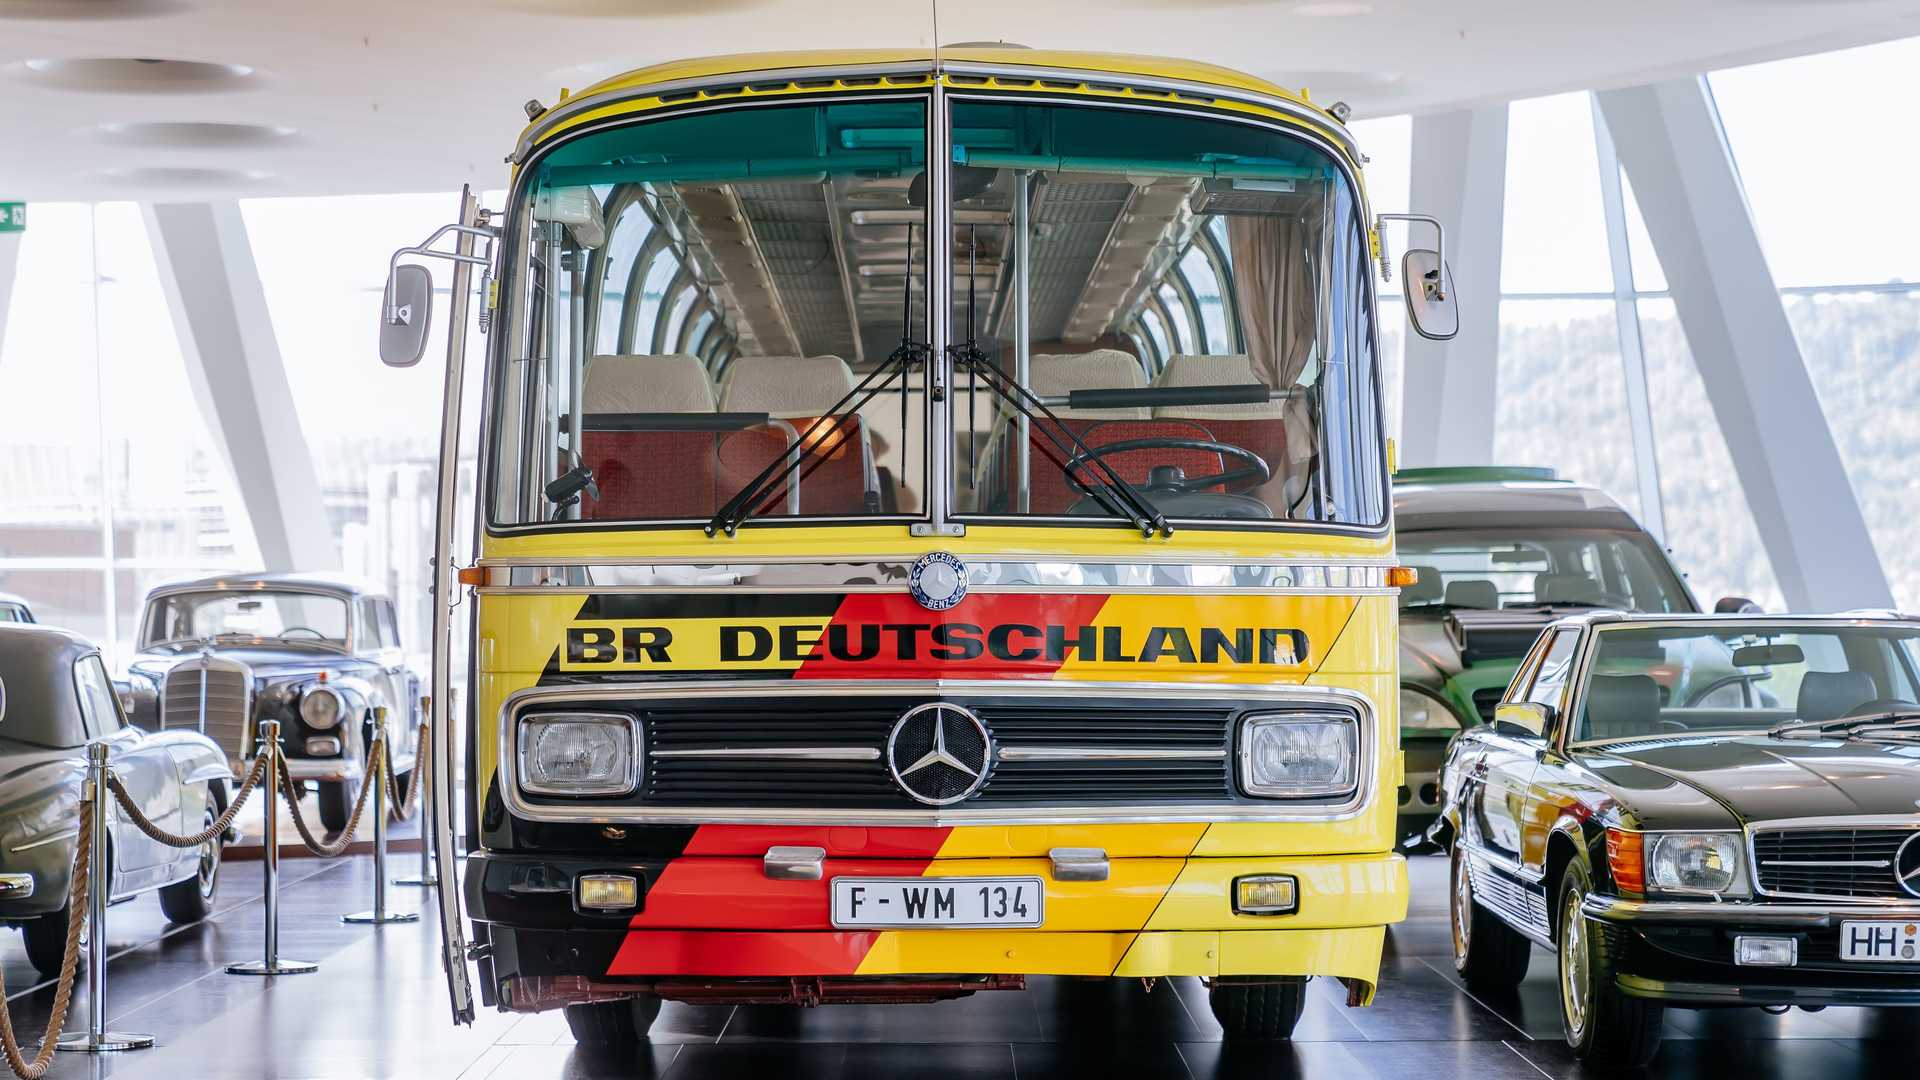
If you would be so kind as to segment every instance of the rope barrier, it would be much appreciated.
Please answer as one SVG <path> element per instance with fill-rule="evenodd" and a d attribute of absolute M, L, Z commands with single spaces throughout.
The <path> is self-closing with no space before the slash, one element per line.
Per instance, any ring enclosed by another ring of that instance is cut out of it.
<path fill-rule="evenodd" d="M 81 802 L 81 823 L 76 845 L 76 862 L 69 889 L 67 938 L 51 1014 L 39 1049 L 31 1062 L 27 1061 L 17 1039 L 5 998 L 4 970 L 0 968 L 0 1049 L 9 1068 L 23 1080 L 39 1080 L 47 1072 L 68 1014 L 88 909 L 90 855 L 93 842 L 91 798 Z"/>
<path fill-rule="evenodd" d="M 388 782 L 384 739 L 376 738 L 368 754 L 367 772 L 370 782 L 363 784 L 344 829 L 331 843 L 318 840 L 303 816 L 299 803 L 299 791 L 283 758 L 276 757 L 278 770 L 286 795 L 292 821 L 304 845 L 313 853 L 325 858 L 335 857 L 346 851 L 352 842 L 370 795 L 378 784 Z"/>
<path fill-rule="evenodd" d="M 406 822 L 414 817 L 420 804 L 415 800 L 421 795 L 429 770 L 421 757 L 420 749 L 426 746 L 429 733 L 429 725 L 422 723 L 416 740 L 415 763 L 404 799 L 398 792 L 397 781 L 389 760 L 383 770 L 387 796 L 394 820 L 398 822 Z"/>
<path fill-rule="evenodd" d="M 189 835 L 170 833 L 146 817 L 116 775 L 109 773 L 108 786 L 126 819 L 145 835 L 159 843 L 176 848 L 196 847 L 227 831 L 265 773 L 268 765 L 265 756 L 257 756 L 254 764 L 225 811 L 202 832 Z"/>

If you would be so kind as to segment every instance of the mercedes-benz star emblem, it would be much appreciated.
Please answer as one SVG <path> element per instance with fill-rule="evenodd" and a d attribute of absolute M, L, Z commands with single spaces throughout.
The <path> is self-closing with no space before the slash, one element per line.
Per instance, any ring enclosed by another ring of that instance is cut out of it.
<path fill-rule="evenodd" d="M 1920 830 L 1907 839 L 1897 851 L 1894 861 L 1894 872 L 1898 885 L 1911 896 L 1920 897 Z"/>
<path fill-rule="evenodd" d="M 908 589 L 913 598 L 925 608 L 935 611 L 945 611 L 959 604 L 968 592 L 968 573 L 963 563 L 954 555 L 944 552 L 930 552 L 916 561 L 909 574 Z"/>
<path fill-rule="evenodd" d="M 991 757 L 991 740 L 985 725 L 971 711 L 946 703 L 927 703 L 908 710 L 894 724 L 886 746 L 887 767 L 894 781 L 908 796 L 926 805 L 945 806 L 970 798 L 985 782 Z"/>

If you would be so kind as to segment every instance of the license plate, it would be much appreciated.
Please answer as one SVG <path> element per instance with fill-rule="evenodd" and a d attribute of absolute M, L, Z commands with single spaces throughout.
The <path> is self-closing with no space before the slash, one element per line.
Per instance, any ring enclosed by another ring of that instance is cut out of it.
<path fill-rule="evenodd" d="M 946 927 L 950 928 L 1037 927 L 1043 923 L 1044 886 L 1038 877 L 926 878 L 840 877 L 832 879 L 831 924 L 838 928 L 891 928 Z"/>
<path fill-rule="evenodd" d="M 1866 962 L 1920 962 L 1920 922 L 1906 921 L 1844 921 L 1840 929 L 1839 954 L 1842 960 Z"/>

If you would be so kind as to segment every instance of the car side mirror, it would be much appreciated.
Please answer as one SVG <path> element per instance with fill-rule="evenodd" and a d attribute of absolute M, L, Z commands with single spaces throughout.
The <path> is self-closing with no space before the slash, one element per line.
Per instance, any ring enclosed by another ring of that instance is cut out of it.
<path fill-rule="evenodd" d="M 1402 260 L 1402 286 L 1409 320 L 1417 334 L 1431 340 L 1449 340 L 1457 335 L 1459 328 L 1459 313 L 1449 267 L 1436 250 L 1414 249 L 1406 252 Z"/>
<path fill-rule="evenodd" d="M 424 354 L 430 327 L 433 298 L 431 273 L 423 266 L 411 263 L 394 266 L 391 271 L 385 289 L 379 339 L 379 351 L 382 362 L 391 367 L 404 368 L 416 365 Z"/>
<path fill-rule="evenodd" d="M 1713 611 L 1717 614 L 1764 614 L 1764 609 L 1753 600 L 1745 597 L 1731 595 L 1722 597 L 1716 601 Z"/>
<path fill-rule="evenodd" d="M 1543 738 L 1553 715 L 1553 709 L 1549 706 L 1534 702 L 1505 703 L 1497 706 L 1493 726 L 1497 733 L 1529 738 Z"/>

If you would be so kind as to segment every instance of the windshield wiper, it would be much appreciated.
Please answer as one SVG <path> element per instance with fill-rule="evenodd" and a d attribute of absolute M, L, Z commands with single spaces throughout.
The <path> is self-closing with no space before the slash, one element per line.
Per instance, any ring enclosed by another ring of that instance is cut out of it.
<path fill-rule="evenodd" d="M 1776 725 L 1766 731 L 1769 736 L 1778 738 L 1838 734 L 1848 738 L 1867 735 L 1905 737 L 1902 733 L 1911 730 L 1920 731 L 1920 712 L 1913 709 L 1898 709 L 1857 716 L 1837 718 L 1823 721 L 1791 721 Z"/>

